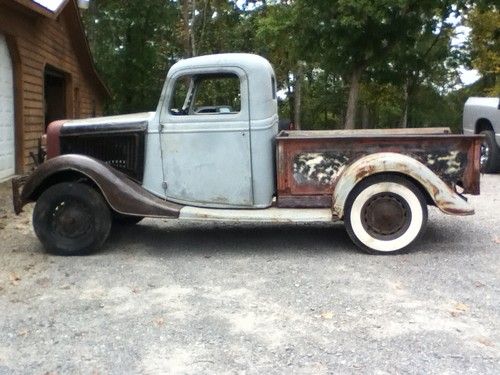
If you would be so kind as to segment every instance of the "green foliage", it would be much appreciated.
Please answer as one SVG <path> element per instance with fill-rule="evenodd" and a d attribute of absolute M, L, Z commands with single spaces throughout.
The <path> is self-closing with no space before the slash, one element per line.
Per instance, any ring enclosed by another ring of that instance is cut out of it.
<path fill-rule="evenodd" d="M 149 0 L 145 2 L 109 0 L 105 1 L 94 0 L 83 18 L 88 32 L 88 37 L 97 66 L 104 78 L 112 93 L 112 98 L 107 110 L 111 113 L 125 113 L 143 111 L 150 111 L 155 109 L 164 78 L 170 64 L 177 59 L 180 49 L 178 41 L 170 36 L 175 34 L 175 23 L 178 17 L 178 11 L 175 3 L 164 0 Z"/>
<path fill-rule="evenodd" d="M 468 25 L 472 28 L 470 40 L 471 65 L 481 73 L 484 78 L 484 94 L 494 96 L 500 96 L 500 13 L 498 8 L 493 5 L 487 7 L 484 3 L 483 6 L 478 6 L 473 9 L 468 16 Z"/>
<path fill-rule="evenodd" d="M 253 52 L 267 57 L 275 66 L 280 94 L 280 116 L 293 119 L 297 78 L 301 77 L 300 115 L 304 128 L 317 129 L 343 128 L 348 108 L 348 98 L 356 78 L 358 94 L 354 106 L 357 127 L 448 126 L 459 129 L 463 105 L 468 95 L 482 93 L 498 94 L 498 39 L 498 11 L 490 1 L 448 0 L 270 0 L 266 1 L 206 0 L 150 0 L 146 2 L 109 0 L 92 0 L 90 9 L 83 14 L 90 43 L 98 68 L 111 90 L 113 97 L 108 109 L 109 114 L 154 110 L 168 68 L 184 56 L 229 52 Z M 484 78 L 472 88 L 457 90 L 458 71 L 467 57 Z M 457 22 L 465 18 L 472 31 L 469 44 L 462 49 L 452 44 Z"/>

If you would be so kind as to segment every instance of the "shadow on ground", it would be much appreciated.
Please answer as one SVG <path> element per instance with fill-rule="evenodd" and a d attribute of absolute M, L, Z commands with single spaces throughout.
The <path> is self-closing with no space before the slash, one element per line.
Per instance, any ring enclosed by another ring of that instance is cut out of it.
<path fill-rule="evenodd" d="M 215 252 L 238 253 L 242 252 L 263 253 L 291 253 L 299 251 L 330 252 L 339 252 L 358 251 L 350 240 L 342 224 L 295 225 L 291 224 L 248 224 L 190 223 L 168 222 L 150 219 L 146 219 L 141 224 L 129 227 L 114 226 L 103 252 L 114 252 L 126 248 L 132 248 L 138 252 L 146 251 L 150 254 L 165 255 L 189 251 L 192 255 L 197 253 L 205 255 Z"/>

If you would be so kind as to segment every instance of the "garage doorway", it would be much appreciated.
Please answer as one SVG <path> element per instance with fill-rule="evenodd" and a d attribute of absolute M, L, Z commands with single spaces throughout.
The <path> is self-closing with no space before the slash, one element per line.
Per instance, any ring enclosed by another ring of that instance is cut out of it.
<path fill-rule="evenodd" d="M 67 90 L 66 89 L 67 81 L 65 73 L 57 70 L 49 66 L 46 66 L 44 74 L 44 97 L 45 119 L 45 129 L 53 121 L 67 118 L 66 101 Z"/>
<path fill-rule="evenodd" d="M 8 178 L 14 175 L 15 171 L 15 156 L 14 99 L 13 66 L 6 40 L 4 35 L 0 34 L 0 181 Z"/>

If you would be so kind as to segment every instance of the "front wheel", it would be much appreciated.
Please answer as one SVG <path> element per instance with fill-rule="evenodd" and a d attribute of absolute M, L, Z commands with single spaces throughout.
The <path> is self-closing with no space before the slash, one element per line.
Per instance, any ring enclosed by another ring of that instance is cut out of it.
<path fill-rule="evenodd" d="M 33 222 L 34 230 L 47 252 L 59 255 L 82 255 L 90 253 L 102 245 L 108 236 L 111 228 L 111 216 L 109 208 L 101 195 L 93 188 L 81 183 L 64 182 L 51 186 L 41 194 L 36 203 L 33 213 Z"/>
<path fill-rule="evenodd" d="M 421 236 L 425 230 L 428 214 L 425 198 L 420 190 L 411 182 L 401 176 L 379 175 L 363 179 L 351 192 L 347 200 L 344 219 L 347 231 L 353 242 L 364 251 L 373 254 L 392 254 L 404 251 Z"/>

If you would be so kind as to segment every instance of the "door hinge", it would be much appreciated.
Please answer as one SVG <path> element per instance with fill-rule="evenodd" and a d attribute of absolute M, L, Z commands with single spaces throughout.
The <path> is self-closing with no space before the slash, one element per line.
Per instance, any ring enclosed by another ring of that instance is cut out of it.
<path fill-rule="evenodd" d="M 167 190 L 168 186 L 167 182 L 165 181 L 163 181 L 162 184 L 163 189 L 166 190 Z"/>

